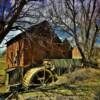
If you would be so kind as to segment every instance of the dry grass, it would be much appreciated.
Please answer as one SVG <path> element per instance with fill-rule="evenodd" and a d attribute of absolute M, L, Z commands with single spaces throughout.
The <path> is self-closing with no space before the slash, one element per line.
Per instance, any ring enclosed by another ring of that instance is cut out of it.
<path fill-rule="evenodd" d="M 83 84 L 92 83 L 90 82 L 94 83 L 98 83 L 99 82 L 100 84 L 100 70 L 91 68 L 85 68 L 78 70 L 72 73 L 67 76 L 70 84 L 81 82 L 83 82 Z"/>
<path fill-rule="evenodd" d="M 62 87 L 64 88 L 60 88 L 60 87 L 56 90 L 62 94 L 66 95 L 69 94 L 67 95 L 74 94 L 79 94 L 88 95 L 84 98 L 86 99 L 78 99 L 81 100 L 100 100 L 100 70 L 99 69 L 89 68 L 83 68 L 79 69 L 74 71 L 75 72 L 69 73 L 59 77 L 58 81 L 55 83 L 59 85 L 59 84 L 74 85 L 76 87 L 78 87 L 78 89 L 74 90 L 68 88 Z M 6 66 L 4 58 L 0 58 L 0 75 L 3 76 L 5 75 L 5 72 Z M 5 87 L 0 88 L 0 92 L 3 92 L 7 90 L 7 87 L 3 86 Z M 30 92 L 29 94 L 22 94 L 27 97 L 27 96 L 31 96 Z M 35 93 L 36 95 L 39 93 Z M 5 78 L 1 79 L 2 80 Z M 98 97 L 99 99 L 97 99 Z M 33 96 L 33 93 L 32 94 Z"/>
<path fill-rule="evenodd" d="M 69 92 L 65 92 L 67 91 L 65 90 L 70 91 L 69 93 L 75 95 L 83 95 L 82 98 L 78 99 L 79 100 L 100 100 L 100 70 L 99 69 L 89 68 L 83 68 L 79 69 L 71 73 L 65 74 L 64 75 L 59 77 L 59 78 L 55 84 L 60 86 L 62 86 L 57 88 L 60 89 L 60 92 L 67 95 L 68 93 Z M 99 99 L 97 99 L 98 97 Z"/>

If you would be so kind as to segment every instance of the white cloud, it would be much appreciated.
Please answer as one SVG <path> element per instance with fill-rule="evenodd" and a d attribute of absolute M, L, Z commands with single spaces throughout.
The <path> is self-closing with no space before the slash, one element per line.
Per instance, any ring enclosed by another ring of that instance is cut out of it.
<path fill-rule="evenodd" d="M 12 7 L 15 3 L 15 0 L 10 0 L 11 5 Z"/>

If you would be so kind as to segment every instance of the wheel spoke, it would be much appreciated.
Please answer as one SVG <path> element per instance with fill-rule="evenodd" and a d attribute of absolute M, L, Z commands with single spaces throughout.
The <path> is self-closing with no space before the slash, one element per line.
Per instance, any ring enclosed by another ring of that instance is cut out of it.
<path fill-rule="evenodd" d="M 52 75 L 51 74 L 45 82 L 46 84 L 48 82 L 51 77 L 52 79 Z"/>
<path fill-rule="evenodd" d="M 42 85 L 44 83 L 40 80 L 42 79 L 38 79 L 41 78 L 37 75 L 39 74 L 36 74 L 37 80 L 39 80 Z"/>
<path fill-rule="evenodd" d="M 46 73 L 45 74 L 45 70 L 44 68 L 43 77 L 43 85 L 45 83 Z"/>
<path fill-rule="evenodd" d="M 29 70 L 29 71 L 25 73 L 23 80 L 23 86 L 25 87 L 29 87 L 30 85 L 34 86 L 35 85 L 45 86 L 45 85 L 50 83 L 53 82 L 54 78 L 53 74 L 49 69 L 45 68 L 33 68 Z"/>

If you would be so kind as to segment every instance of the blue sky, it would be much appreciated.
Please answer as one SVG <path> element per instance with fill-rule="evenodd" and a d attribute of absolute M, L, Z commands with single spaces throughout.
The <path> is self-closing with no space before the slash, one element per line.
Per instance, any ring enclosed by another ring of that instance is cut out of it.
<path fill-rule="evenodd" d="M 71 38 L 71 37 L 68 33 L 64 31 L 60 28 L 58 27 L 59 28 L 54 28 L 55 33 L 60 37 L 60 39 L 64 40 L 66 38 L 69 40 L 72 46 L 75 46 L 75 44 L 73 40 L 73 38 Z M 98 47 L 100 47 L 100 34 L 98 34 L 96 41 L 96 42 L 95 46 Z"/>
<path fill-rule="evenodd" d="M 98 39 L 96 40 L 97 44 L 100 43 L 100 39 Z"/>
<path fill-rule="evenodd" d="M 1 16 L 4 8 L 5 8 L 5 12 L 7 12 L 4 14 L 8 14 L 7 13 L 10 9 L 12 5 L 14 2 L 14 0 L 0 0 L 0 16 Z M 36 1 L 40 2 L 45 3 L 48 1 L 46 0 L 30 0 L 32 1 Z M 6 1 L 6 2 L 5 3 L 5 1 Z M 5 16 L 6 16 L 7 15 L 5 15 Z"/>
<path fill-rule="evenodd" d="M 0 16 L 1 16 L 4 8 L 5 8 L 5 12 L 7 12 L 10 10 L 11 6 L 11 0 L 7 0 L 5 1 L 7 2 L 3 2 L 6 0 L 2 0 L 0 2 Z M 6 14 L 8 13 L 4 13 Z"/>
<path fill-rule="evenodd" d="M 6 7 L 6 12 L 8 12 L 11 7 L 12 4 L 11 4 L 11 1 L 13 1 L 13 0 L 6 0 L 7 3 L 5 5 L 4 0 L 2 0 L 2 3 L 0 4 L 0 17 L 4 7 Z M 59 36 L 61 39 L 63 39 L 67 37 L 67 38 L 70 38 L 70 36 L 66 32 L 62 31 L 60 28 L 57 28 L 55 29 L 55 33 L 57 33 L 58 36 Z M 47 2 L 47 0 L 33 0 L 33 1 L 42 1 L 43 3 L 46 3 Z M 100 38 L 96 40 L 96 43 L 100 45 Z M 5 50 L 0 48 L 0 51 Z M 100 23 L 100 20 L 97 22 Z M 16 34 L 14 34 L 15 35 L 18 33 L 16 32 Z M 0 0 L 1 1 L 1 0 Z M 6 13 L 7 14 L 7 13 Z"/>
<path fill-rule="evenodd" d="M 70 38 L 70 36 L 67 32 L 63 31 L 60 27 L 55 27 L 54 30 L 57 35 L 63 40 L 67 37 L 68 38 Z"/>

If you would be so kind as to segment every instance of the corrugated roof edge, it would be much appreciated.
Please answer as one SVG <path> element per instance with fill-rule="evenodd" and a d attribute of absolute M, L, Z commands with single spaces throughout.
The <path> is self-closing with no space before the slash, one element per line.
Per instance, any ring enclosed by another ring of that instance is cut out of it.
<path fill-rule="evenodd" d="M 33 25 L 27 29 L 25 29 L 27 30 L 24 32 L 23 32 L 19 34 L 10 40 L 6 42 L 7 45 L 11 44 L 19 39 L 21 39 L 25 34 L 25 32 L 28 31 L 26 32 L 30 32 L 30 31 L 34 29 L 32 28 L 35 28 L 41 26 L 42 23 L 44 25 L 42 26 L 46 25 L 50 26 L 49 22 L 45 20 L 35 25 Z"/>

